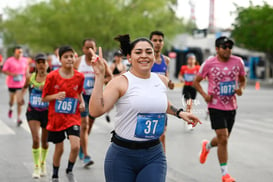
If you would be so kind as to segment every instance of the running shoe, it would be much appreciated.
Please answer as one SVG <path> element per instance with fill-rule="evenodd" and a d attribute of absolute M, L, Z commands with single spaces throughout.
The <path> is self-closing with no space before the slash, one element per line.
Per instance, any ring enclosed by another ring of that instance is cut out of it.
<path fill-rule="evenodd" d="M 85 156 L 83 160 L 84 167 L 86 168 L 91 165 L 95 163 L 94 162 L 91 158 L 90 156 Z"/>
<path fill-rule="evenodd" d="M 18 120 L 17 123 L 17 125 L 19 128 L 22 123 L 22 120 Z"/>
<path fill-rule="evenodd" d="M 12 118 L 12 112 L 14 112 L 10 109 L 8 112 L 8 117 L 11 118 Z"/>
<path fill-rule="evenodd" d="M 53 178 L 52 177 L 51 182 L 59 182 L 60 181 L 59 178 Z"/>
<path fill-rule="evenodd" d="M 187 131 L 193 131 L 194 129 L 192 125 L 193 124 L 189 124 L 185 122 L 185 127 Z"/>
<path fill-rule="evenodd" d="M 32 178 L 37 179 L 41 178 L 40 177 L 40 170 L 39 166 L 35 166 L 34 169 L 32 176 Z"/>
<path fill-rule="evenodd" d="M 203 164 L 206 162 L 207 155 L 209 154 L 209 150 L 206 149 L 206 146 L 209 141 L 205 140 L 202 142 L 202 149 L 199 156 L 200 163 Z"/>
<path fill-rule="evenodd" d="M 109 124 L 110 120 L 110 117 L 107 113 L 106 118 L 106 120 Z"/>
<path fill-rule="evenodd" d="M 46 163 L 44 161 L 42 164 L 41 162 L 41 167 L 40 176 L 43 177 L 47 175 Z"/>
<path fill-rule="evenodd" d="M 68 172 L 66 175 L 69 182 L 77 182 L 74 176 L 73 172 Z"/>
<path fill-rule="evenodd" d="M 235 179 L 233 178 L 228 174 L 227 174 L 223 176 L 222 177 L 222 182 L 235 182 Z"/>
<path fill-rule="evenodd" d="M 79 154 L 79 159 L 82 160 L 84 159 L 84 154 L 82 150 L 82 147 L 80 147 L 79 153 L 78 156 Z"/>

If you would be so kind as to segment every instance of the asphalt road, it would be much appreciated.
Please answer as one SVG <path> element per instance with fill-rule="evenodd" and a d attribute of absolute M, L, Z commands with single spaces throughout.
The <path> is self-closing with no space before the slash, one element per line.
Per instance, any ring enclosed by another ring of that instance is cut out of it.
<path fill-rule="evenodd" d="M 230 174 L 240 182 L 271 182 L 273 177 L 273 168 L 272 164 L 273 158 L 273 112 L 272 108 L 273 104 L 273 88 L 265 88 L 261 87 L 260 90 L 255 90 L 254 86 L 250 85 L 246 88 L 243 96 L 238 98 L 238 108 L 236 122 L 229 141 L 229 159 L 228 164 Z M 221 182 L 221 176 L 220 169 L 216 153 L 216 149 L 212 149 L 205 164 L 201 165 L 198 161 L 198 156 L 201 146 L 202 139 L 209 139 L 214 136 L 214 132 L 210 127 L 210 122 L 206 118 L 206 105 L 199 94 L 193 107 L 194 107 L 194 113 L 199 116 L 203 124 L 198 126 L 192 131 L 186 131 L 184 125 L 183 121 L 173 116 L 169 116 L 166 143 L 168 168 L 167 169 L 167 182 Z M 0 154 L 0 182 L 24 182 L 39 181 L 43 182 L 48 181 L 51 175 L 54 146 L 51 143 L 47 160 L 48 177 L 45 177 L 34 181 L 31 177 L 33 166 L 31 148 L 32 142 L 29 129 L 24 117 L 24 122 L 20 128 L 16 127 L 16 115 L 11 119 L 7 118 L 8 106 L 8 94 L 3 75 L 0 75 Z M 79 182 L 104 182 L 103 164 L 105 154 L 110 143 L 110 132 L 113 128 L 113 123 L 115 111 L 114 109 L 110 112 L 111 122 L 107 123 L 104 116 L 97 118 L 90 136 L 89 137 L 89 152 L 96 163 L 88 169 L 83 168 L 81 161 L 77 160 L 74 170 L 75 176 Z M 66 182 L 65 172 L 69 151 L 69 143 L 66 139 L 65 146 L 65 150 L 62 159 L 60 174 L 61 181 Z M 168 93 L 169 99 L 175 106 L 182 106 L 181 95 L 181 88 L 176 88 Z"/>

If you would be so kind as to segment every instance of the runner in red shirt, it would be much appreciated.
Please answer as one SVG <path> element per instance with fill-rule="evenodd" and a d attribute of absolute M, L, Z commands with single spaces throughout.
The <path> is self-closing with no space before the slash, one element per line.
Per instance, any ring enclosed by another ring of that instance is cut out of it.
<path fill-rule="evenodd" d="M 184 83 L 184 88 L 183 86 L 182 94 L 186 103 L 186 111 L 188 112 L 192 112 L 192 101 L 195 100 L 196 96 L 196 89 L 191 85 L 193 85 L 193 81 L 200 68 L 196 59 L 195 55 L 191 53 L 190 52 L 187 56 L 187 65 L 182 65 L 179 73 L 178 78 L 180 81 L 180 82 Z M 193 130 L 192 125 L 188 125 L 187 128 L 189 130 Z"/>
<path fill-rule="evenodd" d="M 47 129 L 49 132 L 48 137 L 48 141 L 55 143 L 55 149 L 53 159 L 53 171 L 52 180 L 58 181 L 58 171 L 60 166 L 61 158 L 64 149 L 63 142 L 66 136 L 67 136 L 70 141 L 71 149 L 69 157 L 68 166 L 66 172 L 69 181 L 75 181 L 74 176 L 72 172 L 73 167 L 76 160 L 80 145 L 80 126 L 81 120 L 80 111 L 83 111 L 84 105 L 83 99 L 81 94 L 83 90 L 84 76 L 73 68 L 73 65 L 75 61 L 75 52 L 71 47 L 67 46 L 59 47 L 59 54 L 60 60 L 62 64 L 61 68 L 56 70 L 49 73 L 46 79 L 45 85 L 43 90 L 42 99 L 43 102 L 49 102 L 48 121 Z"/>

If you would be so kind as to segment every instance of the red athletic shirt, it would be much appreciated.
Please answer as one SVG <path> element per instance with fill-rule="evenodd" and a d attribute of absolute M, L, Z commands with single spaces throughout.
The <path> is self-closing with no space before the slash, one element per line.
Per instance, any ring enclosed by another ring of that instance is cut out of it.
<path fill-rule="evenodd" d="M 84 77 L 83 74 L 75 70 L 74 69 L 74 74 L 72 78 L 66 79 L 61 77 L 59 73 L 59 69 L 51 72 L 47 75 L 42 95 L 43 99 L 47 95 L 55 94 L 62 91 L 66 91 L 66 98 L 62 101 L 57 100 L 53 100 L 49 102 L 48 115 L 48 119 L 47 130 L 52 131 L 61 131 L 66 129 L 74 125 L 80 125 L 81 119 L 79 108 L 79 97 L 83 90 Z"/>
<path fill-rule="evenodd" d="M 182 65 L 184 66 L 181 66 L 180 73 L 182 75 L 185 82 L 186 87 L 187 86 L 191 86 L 193 85 L 193 81 L 200 68 L 200 67 L 201 66 L 197 65 L 192 68 L 190 68 L 186 65 Z"/>

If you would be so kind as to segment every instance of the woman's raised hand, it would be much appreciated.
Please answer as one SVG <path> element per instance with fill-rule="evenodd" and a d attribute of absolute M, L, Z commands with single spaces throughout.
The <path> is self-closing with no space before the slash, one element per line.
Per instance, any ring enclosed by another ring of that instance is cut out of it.
<path fill-rule="evenodd" d="M 89 48 L 90 54 L 91 52 L 92 58 L 91 63 L 93 68 L 96 75 L 101 75 L 101 73 L 104 77 L 105 73 L 105 68 L 103 55 L 101 46 L 100 48 L 99 46 L 99 56 L 97 56 L 95 52 L 94 53 L 93 49 Z"/>

